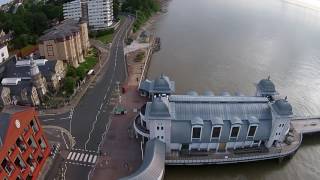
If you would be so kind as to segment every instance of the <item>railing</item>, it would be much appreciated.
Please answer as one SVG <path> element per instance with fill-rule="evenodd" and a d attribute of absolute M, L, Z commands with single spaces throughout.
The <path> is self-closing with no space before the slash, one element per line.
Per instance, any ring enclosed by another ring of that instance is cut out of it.
<path fill-rule="evenodd" d="M 258 153 L 245 156 L 243 155 L 239 157 L 228 157 L 230 156 L 234 156 L 234 154 L 227 154 L 219 155 L 222 157 L 218 158 L 215 158 L 208 156 L 207 157 L 203 156 L 199 157 L 193 156 L 187 158 L 185 157 L 167 156 L 166 159 L 165 163 L 168 165 L 192 165 L 213 164 L 228 164 L 242 162 L 246 162 L 271 159 L 286 157 L 296 152 L 300 146 L 302 141 L 302 136 L 301 134 L 297 135 L 299 136 L 298 143 L 291 148 L 290 150 L 282 152 L 282 151 L 277 148 L 272 149 L 269 153 L 265 154 L 260 154 Z"/>
<path fill-rule="evenodd" d="M 139 116 L 140 115 L 136 116 L 134 123 L 134 128 L 137 133 L 144 137 L 145 137 L 149 138 L 149 134 L 150 134 L 149 130 L 142 126 L 140 120 Z"/>

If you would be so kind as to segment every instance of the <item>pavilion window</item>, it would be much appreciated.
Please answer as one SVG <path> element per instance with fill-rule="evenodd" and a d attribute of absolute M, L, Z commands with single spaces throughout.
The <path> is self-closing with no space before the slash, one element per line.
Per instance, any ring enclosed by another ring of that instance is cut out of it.
<path fill-rule="evenodd" d="M 240 130 L 240 127 L 233 127 L 231 131 L 230 137 L 233 138 L 237 138 Z"/>
<path fill-rule="evenodd" d="M 248 133 L 248 137 L 254 137 L 257 127 L 258 126 L 250 126 Z"/>
<path fill-rule="evenodd" d="M 201 129 L 203 128 L 199 127 L 193 127 L 192 130 L 192 139 L 200 139 L 201 137 Z"/>
<path fill-rule="evenodd" d="M 215 138 L 219 138 L 220 137 L 221 127 L 214 127 L 212 131 L 212 136 L 210 137 Z"/>

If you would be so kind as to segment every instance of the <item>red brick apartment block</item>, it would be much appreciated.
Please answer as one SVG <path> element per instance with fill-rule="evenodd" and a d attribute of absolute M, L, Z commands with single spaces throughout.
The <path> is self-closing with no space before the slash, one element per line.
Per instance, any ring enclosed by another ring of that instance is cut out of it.
<path fill-rule="evenodd" d="M 35 180 L 38 176 L 41 169 L 44 165 L 46 160 L 50 154 L 50 148 L 48 142 L 44 136 L 43 131 L 39 122 L 38 115 L 34 108 L 27 107 L 12 107 L 0 113 L 0 180 L 19 180 L 26 179 Z"/>

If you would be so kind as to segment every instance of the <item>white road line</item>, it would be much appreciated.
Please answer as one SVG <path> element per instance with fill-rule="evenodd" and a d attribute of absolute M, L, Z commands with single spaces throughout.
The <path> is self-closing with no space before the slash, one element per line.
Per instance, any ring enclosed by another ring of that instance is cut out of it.
<path fill-rule="evenodd" d="M 97 159 L 97 155 L 96 154 L 93 158 L 92 163 L 95 163 Z"/>
<path fill-rule="evenodd" d="M 48 121 L 53 121 L 57 119 L 51 118 L 49 119 L 45 119 L 41 121 L 47 122 Z"/>
<path fill-rule="evenodd" d="M 68 157 L 67 155 L 67 159 L 71 159 L 70 158 L 73 153 L 74 152 L 69 152 Z"/>
<path fill-rule="evenodd" d="M 70 119 L 70 117 L 63 117 L 65 118 L 60 118 L 60 120 L 63 120 Z"/>
<path fill-rule="evenodd" d="M 79 158 L 81 153 L 77 153 L 77 155 L 75 159 L 75 161 L 78 161 L 78 157 Z"/>
<path fill-rule="evenodd" d="M 92 159 L 93 155 L 90 155 L 88 161 L 86 161 L 90 163 Z"/>
<path fill-rule="evenodd" d="M 85 154 L 83 153 L 82 153 L 79 159 L 79 161 L 83 161 L 82 160 Z"/>
<path fill-rule="evenodd" d="M 86 162 L 88 157 L 88 154 L 86 154 L 83 160 L 83 162 Z"/>
<path fill-rule="evenodd" d="M 75 152 L 71 157 L 71 160 L 73 160 L 76 154 Z"/>

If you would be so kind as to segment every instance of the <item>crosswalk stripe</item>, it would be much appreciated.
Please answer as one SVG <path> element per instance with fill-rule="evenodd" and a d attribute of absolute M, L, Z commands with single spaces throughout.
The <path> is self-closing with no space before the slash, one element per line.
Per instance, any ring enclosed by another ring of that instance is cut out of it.
<path fill-rule="evenodd" d="M 82 160 L 85 154 L 83 153 L 82 153 L 79 159 L 79 161 L 83 161 Z"/>
<path fill-rule="evenodd" d="M 77 155 L 75 159 L 75 161 L 77 161 L 81 153 L 77 153 Z"/>
<path fill-rule="evenodd" d="M 93 155 L 90 155 L 88 161 L 89 162 L 91 162 Z"/>
<path fill-rule="evenodd" d="M 92 163 L 95 163 L 97 159 L 97 155 L 95 155 L 92 161 Z"/>
<path fill-rule="evenodd" d="M 74 152 L 71 157 L 71 160 L 73 160 L 76 154 L 75 152 Z"/>
<path fill-rule="evenodd" d="M 83 160 L 83 162 L 87 162 L 86 161 L 88 157 L 88 154 L 85 154 L 85 156 Z"/>
<path fill-rule="evenodd" d="M 67 155 L 67 159 L 71 159 L 70 158 L 73 153 L 74 152 L 69 152 L 68 157 Z"/>

